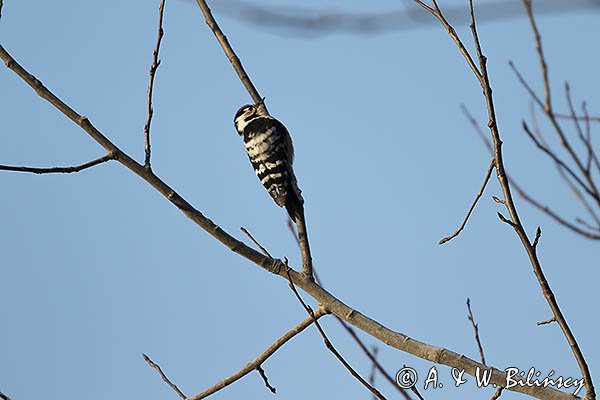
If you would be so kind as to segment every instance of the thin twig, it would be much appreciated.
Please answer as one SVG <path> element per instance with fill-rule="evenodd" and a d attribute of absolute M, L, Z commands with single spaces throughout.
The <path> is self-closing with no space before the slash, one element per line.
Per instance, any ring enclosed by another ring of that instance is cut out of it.
<path fill-rule="evenodd" d="M 540 237 L 541 239 L 542 232 L 541 228 L 538 226 L 536 230 L 536 232 L 534 240 L 532 246 L 534 250 L 537 250 L 537 247 L 539 243 Z"/>
<path fill-rule="evenodd" d="M 0 165 L 0 170 L 20 172 L 25 172 L 38 174 L 61 173 L 76 173 L 81 171 L 92 167 L 109 161 L 115 158 L 110 154 L 101 157 L 83 164 L 75 166 L 57 167 L 40 168 L 34 167 L 20 166 L 16 166 Z"/>
<path fill-rule="evenodd" d="M 237 74 L 253 100 L 257 104 L 261 102 L 262 98 L 246 72 L 240 60 L 234 51 L 227 38 L 222 31 L 214 18 L 210 9 L 205 0 L 196 0 L 205 18 L 207 25 L 213 32 L 217 40 L 223 49 L 226 56 L 232 65 Z"/>
<path fill-rule="evenodd" d="M 485 177 L 484 182 L 475 198 L 468 211 L 466 216 L 463 221 L 461 225 L 452 235 L 442 238 L 439 242 L 440 245 L 444 244 L 460 234 L 465 227 L 469 218 L 475 207 L 477 203 L 483 194 L 488 183 L 495 165 L 495 159 L 492 159 L 489 166 Z"/>
<path fill-rule="evenodd" d="M 476 65 L 474 61 L 466 48 L 463 44 L 458 35 L 454 29 L 449 23 L 444 16 L 439 7 L 436 0 L 432 0 L 433 8 L 427 5 L 419 0 L 415 0 L 415 2 L 429 12 L 439 20 L 455 43 L 459 48 L 463 56 L 471 69 L 476 76 L 481 77 L 481 72 Z"/>
<path fill-rule="evenodd" d="M 12 400 L 9 397 L 1 392 L 0 393 L 0 399 L 5 400 Z M 2 1 L 0 0 L 0 10 L 1 12 Z"/>
<path fill-rule="evenodd" d="M 592 193 L 591 195 L 600 206 L 600 195 L 598 194 L 598 190 L 590 174 L 586 172 L 586 168 L 573 149 L 562 128 L 558 122 L 557 119 L 552 112 L 547 112 L 545 106 L 528 83 L 525 80 L 512 61 L 510 61 L 509 65 L 522 85 L 530 95 L 535 102 L 537 104 L 543 109 L 547 117 L 551 123 L 560 140 L 562 145 L 565 149 L 574 163 L 576 164 L 578 170 L 581 171 L 583 176 L 588 183 L 589 187 L 588 190 Z M 542 53 L 539 57 L 543 57 Z"/>
<path fill-rule="evenodd" d="M 584 145 L 586 149 L 588 154 L 588 158 L 585 169 L 588 174 L 590 170 L 591 156 L 593 151 L 590 145 L 585 136 L 579 120 L 575 116 L 575 109 L 573 105 L 570 88 L 569 82 L 565 82 L 565 95 L 569 109 L 569 111 L 573 117 L 573 124 L 577 132 L 579 138 Z"/>
<path fill-rule="evenodd" d="M 270 254 L 251 234 L 243 227 L 240 227 L 241 231 L 245 233 L 259 248 L 267 257 L 272 258 L 273 258 Z"/>
<path fill-rule="evenodd" d="M 237 372 L 226 378 L 218 382 L 211 387 L 196 395 L 189 398 L 188 400 L 200 400 L 214 393 L 235 382 L 255 370 L 256 370 L 260 373 L 259 369 L 266 360 L 271 356 L 280 348 L 291 339 L 303 331 L 315 321 L 327 313 L 326 309 L 320 308 L 314 313 L 314 318 L 312 315 L 308 317 L 284 334 L 255 359 L 247 364 Z M 267 384 L 265 377 L 261 375 Z M 271 390 L 270 386 L 266 386 Z"/>
<path fill-rule="evenodd" d="M 585 192 L 589 194 L 592 198 L 596 196 L 592 188 L 588 187 L 575 172 L 560 159 L 553 151 L 542 144 L 538 139 L 531 131 L 525 121 L 522 121 L 522 126 L 524 130 L 537 147 L 550 157 L 553 161 L 568 173 L 581 187 Z"/>
<path fill-rule="evenodd" d="M 474 331 L 476 343 L 477 344 L 481 359 L 483 365 L 486 365 L 485 357 L 484 355 L 484 351 L 480 340 L 479 333 L 478 325 L 475 321 L 472 312 L 469 298 L 467 298 L 466 305 L 467 305 L 468 313 L 468 320 L 470 321 Z"/>
<path fill-rule="evenodd" d="M 287 273 L 290 288 L 296 296 L 298 300 L 306 311 L 313 319 L 315 325 L 323 339 L 326 348 L 331 351 L 347 370 L 377 398 L 381 400 L 387 400 L 377 389 L 372 386 L 354 370 L 335 348 L 316 319 L 315 314 L 310 306 L 304 302 L 297 290 L 296 289 L 288 267 Z"/>
<path fill-rule="evenodd" d="M 263 380 L 265 385 L 271 392 L 271 393 L 276 394 L 276 388 L 270 385 L 268 378 L 263 368 L 260 365 L 256 367 L 257 372 L 259 373 Z"/>
<path fill-rule="evenodd" d="M 149 81 L 147 93 L 147 119 L 144 127 L 145 141 L 145 160 L 144 167 L 151 170 L 151 153 L 150 130 L 153 113 L 152 98 L 153 94 L 154 80 L 156 72 L 160 64 L 159 55 L 161 42 L 164 35 L 163 24 L 163 20 L 165 0 L 161 0 L 159 8 L 159 12 L 158 31 L 156 44 L 153 53 L 153 60 L 149 72 Z"/>
<path fill-rule="evenodd" d="M 531 0 L 523 0 L 531 26 L 533 31 L 538 55 L 542 72 L 545 95 L 544 111 L 548 114 L 552 114 L 552 106 L 547 64 L 544 56 L 541 39 L 533 13 Z"/>
<path fill-rule="evenodd" d="M 564 119 L 572 120 L 574 117 L 575 119 L 590 122 L 595 122 L 600 123 L 600 117 L 590 116 L 589 115 L 577 116 L 573 117 L 572 115 L 566 114 L 560 114 L 554 113 L 555 118 Z"/>
<path fill-rule="evenodd" d="M 586 141 L 589 145 L 590 148 L 592 148 L 591 135 L 591 125 L 586 103 L 585 100 L 582 104 L 582 109 L 585 117 L 589 117 L 585 120 L 586 124 Z M 600 161 L 595 151 L 592 151 L 591 157 L 596 167 L 598 172 L 600 172 Z M 588 164 L 587 169 L 589 170 L 590 169 L 589 162 L 591 160 L 588 160 Z"/>
<path fill-rule="evenodd" d="M 600 235 L 595 234 L 584 230 L 566 220 L 548 207 L 542 204 L 529 195 L 516 181 L 512 176 L 508 176 L 512 186 L 521 198 L 565 227 L 582 236 L 592 240 L 600 240 Z M 461 109 L 467 118 L 489 152 L 493 155 L 493 149 L 490 141 L 483 132 L 475 119 L 468 110 L 465 105 L 461 105 Z M 505 204 L 505 200 L 493 196 L 494 201 L 501 204 Z"/>
<path fill-rule="evenodd" d="M 547 320 L 535 323 L 539 326 L 550 324 L 557 321 L 555 315 Z"/>
<path fill-rule="evenodd" d="M 495 400 L 499 399 L 504 389 L 503 387 L 499 387 L 495 392 L 493 396 L 489 399 L 491 400 Z"/>
<path fill-rule="evenodd" d="M 142 354 L 143 357 L 146 362 L 159 373 L 164 382 L 168 384 L 181 398 L 185 400 L 186 398 L 185 394 L 174 384 L 171 382 L 165 374 L 160 366 L 152 361 L 146 354 Z"/>
<path fill-rule="evenodd" d="M 368 381 L 370 385 L 374 387 L 375 385 L 375 379 L 377 368 L 376 364 L 372 363 L 371 369 Z M 370 353 L 374 355 L 373 356 L 376 360 L 378 353 L 378 348 L 376 345 L 372 345 Z M 377 398 L 374 394 L 373 396 L 373 400 L 377 399 Z"/>

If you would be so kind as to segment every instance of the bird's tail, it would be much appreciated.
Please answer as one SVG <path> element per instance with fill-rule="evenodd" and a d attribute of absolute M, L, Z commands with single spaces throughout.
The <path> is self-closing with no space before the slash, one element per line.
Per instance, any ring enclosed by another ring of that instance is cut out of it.
<path fill-rule="evenodd" d="M 303 218 L 304 210 L 303 205 L 304 201 L 301 194 L 301 191 L 298 187 L 296 178 L 294 172 L 290 169 L 288 177 L 289 178 L 287 191 L 286 195 L 285 206 L 288 213 L 291 219 L 296 222 L 300 221 L 300 218 Z"/>
<path fill-rule="evenodd" d="M 302 218 L 304 213 L 303 204 L 302 198 L 293 190 L 289 190 L 286 197 L 285 207 L 291 219 L 296 222 L 300 221 L 300 218 Z"/>

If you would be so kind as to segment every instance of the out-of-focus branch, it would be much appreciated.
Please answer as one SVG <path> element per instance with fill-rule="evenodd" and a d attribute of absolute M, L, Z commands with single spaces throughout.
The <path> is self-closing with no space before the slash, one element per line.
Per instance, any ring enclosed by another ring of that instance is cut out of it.
<path fill-rule="evenodd" d="M 215 10 L 227 16 L 276 34 L 305 36 L 314 37 L 339 32 L 371 35 L 422 28 L 431 25 L 433 21 L 427 18 L 408 2 L 404 8 L 393 9 L 386 12 L 372 13 L 367 12 L 359 13 L 318 9 L 300 6 L 282 6 L 273 0 L 268 5 L 256 1 L 234 0 L 222 0 L 214 3 Z M 481 4 L 478 19 L 482 21 L 505 19 L 522 16 L 520 0 L 503 0 Z M 598 9 L 600 5 L 596 0 L 545 0 L 538 7 L 541 13 L 562 13 L 588 9 Z M 448 19 L 459 25 L 467 24 L 468 8 L 459 5 L 448 7 L 444 13 Z"/>
<path fill-rule="evenodd" d="M 553 219 L 558 223 L 570 230 L 582 236 L 592 240 L 600 240 L 600 233 L 598 234 L 584 230 L 563 218 L 549 207 L 541 203 L 535 199 L 519 184 L 517 182 L 513 176 L 508 175 L 511 185 L 522 199 Z M 490 153 L 493 154 L 493 149 L 490 140 L 486 137 L 478 123 L 468 110 L 465 105 L 461 105 L 462 110 L 477 134 Z M 504 204 L 504 201 L 496 201 Z"/>
<path fill-rule="evenodd" d="M 205 398 L 214 393 L 235 382 L 255 370 L 259 371 L 263 363 L 280 348 L 291 339 L 303 331 L 314 322 L 327 313 L 325 309 L 319 307 L 312 317 L 312 315 L 308 317 L 287 332 L 279 338 L 260 355 L 237 372 L 226 378 L 218 382 L 211 387 L 196 395 L 189 398 L 189 400 L 199 400 Z M 268 382 L 263 374 L 261 374 L 266 385 Z M 273 392 L 272 388 L 269 384 L 267 387 Z"/>
<path fill-rule="evenodd" d="M 80 165 L 75 166 L 57 167 L 40 168 L 36 167 L 20 166 L 16 166 L 0 165 L 0 170 L 20 172 L 25 172 L 38 174 L 61 173 L 75 173 L 109 161 L 114 159 L 114 157 L 111 153 L 101 157 Z"/>
<path fill-rule="evenodd" d="M 151 154 L 150 131 L 150 127 L 153 115 L 153 111 L 152 100 L 155 74 L 160 64 L 159 55 L 161 42 L 164 35 L 163 24 L 163 20 L 165 0 L 162 0 L 159 7 L 159 12 L 158 31 L 156 44 L 153 53 L 153 60 L 149 72 L 149 81 L 147 93 L 147 119 L 144 127 L 145 141 L 145 160 L 144 167 L 151 170 Z"/>

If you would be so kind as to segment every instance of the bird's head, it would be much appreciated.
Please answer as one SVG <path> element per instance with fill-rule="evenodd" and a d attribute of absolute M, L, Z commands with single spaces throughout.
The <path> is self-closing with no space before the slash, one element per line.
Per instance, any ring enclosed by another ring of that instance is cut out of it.
<path fill-rule="evenodd" d="M 262 101 L 256 104 L 248 104 L 243 106 L 235 113 L 234 123 L 237 131 L 241 136 L 245 127 L 253 120 L 259 117 L 269 116 L 264 107 L 264 98 Z"/>

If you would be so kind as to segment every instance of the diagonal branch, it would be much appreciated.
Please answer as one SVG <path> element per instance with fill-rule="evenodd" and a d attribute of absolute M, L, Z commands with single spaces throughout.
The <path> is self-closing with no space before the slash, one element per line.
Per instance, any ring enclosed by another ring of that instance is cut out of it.
<path fill-rule="evenodd" d="M 483 365 L 487 365 L 486 364 L 483 347 L 480 340 L 479 333 L 478 324 L 475 322 L 471 308 L 470 301 L 468 297 L 466 303 L 468 311 L 468 319 L 470 322 L 473 328 L 475 336 L 476 344 L 477 344 L 481 359 Z"/>
<path fill-rule="evenodd" d="M 234 51 L 229 42 L 217 23 L 208 5 L 205 0 L 197 0 L 197 3 L 201 10 L 208 26 L 213 32 L 217 40 L 223 49 L 224 52 L 245 87 L 253 100 L 257 104 L 261 102 L 262 98 L 246 72 L 239 58 Z"/>
<path fill-rule="evenodd" d="M 164 35 L 163 24 L 163 20 L 165 0 L 161 0 L 159 8 L 159 14 L 158 31 L 156 45 L 153 54 L 153 61 L 149 73 L 149 81 L 147 93 L 147 119 L 144 127 L 145 141 L 145 160 L 144 167 L 151 170 L 151 153 L 150 132 L 150 128 L 154 110 L 153 112 L 152 100 L 155 74 L 160 64 L 159 55 L 161 42 Z"/>
<path fill-rule="evenodd" d="M 319 308 L 314 314 L 314 316 L 309 316 L 297 325 L 284 334 L 255 359 L 247 364 L 237 372 L 226 378 L 218 382 L 211 387 L 196 395 L 189 398 L 188 400 L 199 400 L 205 398 L 214 393 L 226 387 L 252 372 L 252 371 L 257 370 L 260 374 L 261 365 L 280 348 L 291 339 L 303 331 L 315 321 L 327 313 L 324 308 Z M 265 377 L 261 374 L 266 383 Z M 272 391 L 269 384 L 268 388 Z"/>
<path fill-rule="evenodd" d="M 570 168 L 552 151 L 541 143 L 533 134 L 529 128 L 525 121 L 523 121 L 522 126 L 524 130 L 537 147 L 541 150 L 547 155 L 558 165 L 563 169 L 580 185 L 582 189 L 592 197 L 595 197 L 595 193 L 580 179 L 574 171 Z"/>
<path fill-rule="evenodd" d="M 109 161 L 115 158 L 110 154 L 101 157 L 83 164 L 75 166 L 57 167 L 40 168 L 34 167 L 20 166 L 16 166 L 0 165 L 0 170 L 20 172 L 25 172 L 38 174 L 61 173 L 76 173 L 81 171 L 92 167 Z"/>
<path fill-rule="evenodd" d="M 179 396 L 180 397 L 185 400 L 186 398 L 185 394 L 174 384 L 173 384 L 165 374 L 160 366 L 152 361 L 147 355 L 143 353 L 142 355 L 145 361 L 153 368 L 157 371 L 165 383 L 167 383 Z"/>
<path fill-rule="evenodd" d="M 467 222 L 477 203 L 483 194 L 488 183 L 495 165 L 495 159 L 492 159 L 488 168 L 484 182 L 470 207 L 466 216 L 462 224 L 452 235 L 442 238 L 439 242 L 440 245 L 445 243 L 453 239 L 454 237 L 458 236 L 465 227 Z"/>

